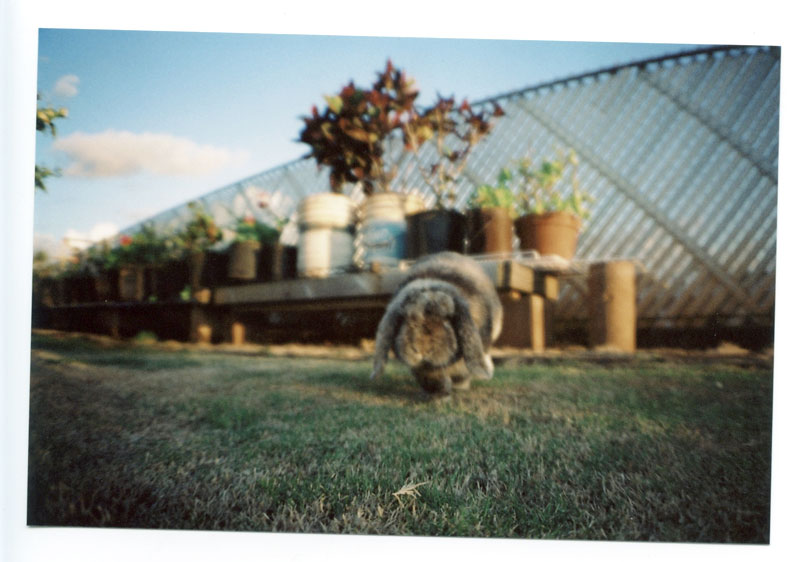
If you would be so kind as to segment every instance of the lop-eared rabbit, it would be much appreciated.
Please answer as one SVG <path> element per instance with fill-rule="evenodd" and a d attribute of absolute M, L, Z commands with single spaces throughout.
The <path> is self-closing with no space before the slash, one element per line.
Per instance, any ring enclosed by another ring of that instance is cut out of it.
<path fill-rule="evenodd" d="M 409 367 L 423 389 L 432 395 L 449 395 L 452 389 L 468 389 L 472 378 L 489 379 L 493 376 L 494 367 L 488 351 L 490 346 L 498 337 L 502 326 L 502 307 L 493 283 L 480 266 L 473 259 L 457 253 L 443 252 L 423 258 L 413 265 L 393 296 L 379 325 L 376 335 L 376 346 L 372 378 L 382 374 L 391 348 L 397 358 Z"/>

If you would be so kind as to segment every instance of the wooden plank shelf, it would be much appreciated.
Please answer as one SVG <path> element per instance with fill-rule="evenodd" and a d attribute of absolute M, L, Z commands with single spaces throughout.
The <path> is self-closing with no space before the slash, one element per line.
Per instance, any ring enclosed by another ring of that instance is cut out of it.
<path fill-rule="evenodd" d="M 409 263 L 403 263 L 400 267 L 378 271 L 347 273 L 324 278 L 305 278 L 218 287 L 197 292 L 191 302 L 166 301 L 156 302 L 104 302 L 67 305 L 49 308 L 49 314 L 54 324 L 68 330 L 87 329 L 123 336 L 145 329 L 159 332 L 159 336 L 208 342 L 215 341 L 245 342 L 248 335 L 258 338 L 277 315 L 299 330 L 324 328 L 335 314 L 354 312 L 368 323 L 377 322 L 391 297 L 407 274 Z M 554 302 L 559 296 L 559 278 L 583 274 L 583 264 L 556 258 L 516 253 L 502 256 L 480 256 L 476 259 L 498 290 L 504 309 L 505 322 L 497 345 L 542 350 L 551 343 L 550 325 Z"/>
<path fill-rule="evenodd" d="M 388 299 L 408 272 L 403 267 L 378 273 L 370 272 L 349 273 L 326 278 L 305 278 L 216 288 L 213 292 L 212 304 L 222 306 L 257 304 L 277 304 L 296 303 L 313 301 L 323 304 L 329 300 L 356 299 Z M 551 299 L 557 298 L 557 285 L 555 275 L 550 269 L 537 269 L 529 265 L 509 260 L 487 260 L 479 262 L 499 291 L 517 291 L 523 293 L 539 292 Z"/>

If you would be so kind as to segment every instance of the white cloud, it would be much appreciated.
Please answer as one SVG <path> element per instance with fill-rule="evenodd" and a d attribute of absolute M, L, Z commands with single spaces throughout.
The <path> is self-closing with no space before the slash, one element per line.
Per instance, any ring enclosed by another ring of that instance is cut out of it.
<path fill-rule="evenodd" d="M 82 232 L 71 228 L 67 230 L 64 237 L 64 241 L 70 248 L 79 249 L 84 249 L 92 244 L 114 236 L 119 232 L 119 228 L 114 223 L 106 222 L 96 224 L 87 232 Z"/>
<path fill-rule="evenodd" d="M 35 232 L 33 243 L 34 252 L 42 251 L 46 253 L 47 257 L 51 260 L 57 260 L 69 258 L 71 254 L 71 248 L 63 241 L 50 234 Z"/>
<path fill-rule="evenodd" d="M 83 250 L 92 244 L 114 236 L 120 231 L 117 225 L 109 222 L 96 223 L 88 232 L 83 232 L 73 228 L 68 229 L 62 238 L 57 238 L 52 234 L 47 233 L 35 232 L 33 243 L 34 251 L 44 251 L 50 260 L 58 261 L 70 258 L 75 250 Z"/>
<path fill-rule="evenodd" d="M 227 166 L 241 163 L 248 157 L 247 153 L 206 145 L 200 145 L 189 139 L 177 137 L 169 134 L 143 133 L 110 130 L 102 133 L 90 134 L 77 132 L 54 141 L 54 148 L 64 152 L 75 161 L 63 171 L 65 175 L 91 177 L 125 176 L 145 172 L 161 175 L 205 175 L 213 173 Z"/>
<path fill-rule="evenodd" d="M 58 96 L 67 97 L 75 97 L 78 93 L 78 89 L 77 87 L 80 81 L 78 76 L 71 74 L 69 75 L 65 75 L 61 77 L 56 81 L 53 92 Z"/>

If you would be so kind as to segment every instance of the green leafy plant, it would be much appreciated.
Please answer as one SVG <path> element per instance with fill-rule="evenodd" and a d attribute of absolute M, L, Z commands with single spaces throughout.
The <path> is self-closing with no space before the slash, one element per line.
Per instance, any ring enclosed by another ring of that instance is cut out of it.
<path fill-rule="evenodd" d="M 275 227 L 258 220 L 250 214 L 248 214 L 237 219 L 235 227 L 235 242 L 259 242 L 263 244 L 271 244 L 277 242 L 281 233 L 279 229 Z"/>
<path fill-rule="evenodd" d="M 472 193 L 468 202 L 468 207 L 472 209 L 489 208 L 503 208 L 508 209 L 512 216 L 515 214 L 515 197 L 509 183 L 513 179 L 513 175 L 509 169 L 503 168 L 498 174 L 495 185 L 483 184 L 477 187 Z"/>
<path fill-rule="evenodd" d="M 54 259 L 44 250 L 35 250 L 33 257 L 33 271 L 34 277 L 41 278 L 56 278 L 63 275 L 68 264 L 61 260 Z"/>
<path fill-rule="evenodd" d="M 189 252 L 202 252 L 222 239 L 222 233 L 212 216 L 208 213 L 196 202 L 189 202 L 188 206 L 193 215 L 191 220 L 187 223 L 184 230 L 178 236 L 181 245 Z"/>
<path fill-rule="evenodd" d="M 414 101 L 418 94 L 411 80 L 389 61 L 370 89 L 357 86 L 351 81 L 338 94 L 326 97 L 327 106 L 321 113 L 316 106 L 312 107 L 311 116 L 303 117 L 305 125 L 298 140 L 309 145 L 312 151 L 304 157 L 315 159 L 320 166 L 328 166 L 330 170 L 330 183 L 332 191 L 341 193 L 345 183 L 362 182 L 365 193 L 370 194 L 377 190 L 388 191 L 390 183 L 396 173 L 396 167 L 384 161 L 386 139 L 414 114 Z"/>
<path fill-rule="evenodd" d="M 55 138 L 56 132 L 55 120 L 68 117 L 68 111 L 66 108 L 40 107 L 37 104 L 36 115 L 36 128 L 37 132 L 49 132 Z M 45 181 L 48 177 L 59 176 L 61 171 L 57 169 L 54 170 L 47 167 L 35 164 L 35 188 L 47 192 Z M 40 98 L 40 94 L 37 94 L 37 103 Z"/>
<path fill-rule="evenodd" d="M 168 256 L 168 246 L 164 237 L 156 229 L 152 222 L 141 225 L 139 231 L 131 235 L 123 234 L 119 237 L 118 245 L 113 248 L 114 258 L 119 265 L 156 265 L 163 262 Z"/>
<path fill-rule="evenodd" d="M 466 99 L 457 107 L 454 97 L 446 98 L 439 96 L 436 104 L 403 124 L 405 147 L 414 154 L 423 179 L 433 192 L 436 198 L 436 207 L 442 209 L 454 206 L 456 197 L 456 184 L 465 168 L 469 157 L 474 148 L 493 128 L 493 119 L 505 115 L 499 105 L 494 104 L 492 112 L 474 110 Z M 420 148 L 428 141 L 434 142 L 437 157 L 432 164 L 424 163 Z"/>
<path fill-rule="evenodd" d="M 97 273 L 114 269 L 118 264 L 118 257 L 111 247 L 109 241 L 105 240 L 101 242 L 90 246 L 85 251 L 85 259 L 92 271 Z"/>
<path fill-rule="evenodd" d="M 519 188 L 517 200 L 517 206 L 520 214 L 540 214 L 556 211 L 570 211 L 585 221 L 590 215 L 588 208 L 594 200 L 590 195 L 580 188 L 577 176 L 578 159 L 573 149 L 566 153 L 549 160 L 544 158 L 536 167 L 531 158 L 527 157 L 521 159 L 516 162 L 516 173 L 519 179 Z M 569 193 L 565 195 L 556 188 L 569 170 L 570 176 L 570 188 Z"/>

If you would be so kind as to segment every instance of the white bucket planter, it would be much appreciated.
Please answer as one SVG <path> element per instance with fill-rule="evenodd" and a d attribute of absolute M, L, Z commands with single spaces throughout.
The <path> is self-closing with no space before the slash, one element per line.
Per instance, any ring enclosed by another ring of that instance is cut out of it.
<path fill-rule="evenodd" d="M 405 215 L 412 215 L 426 210 L 425 200 L 419 195 L 415 193 L 410 193 L 404 196 L 404 207 Z"/>
<path fill-rule="evenodd" d="M 300 231 L 297 248 L 297 265 L 298 275 L 302 277 L 324 277 L 349 270 L 353 263 L 355 210 L 352 201 L 348 196 L 332 193 L 322 193 L 309 196 L 302 200 L 298 209 L 298 223 Z"/>

